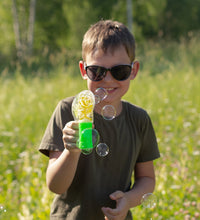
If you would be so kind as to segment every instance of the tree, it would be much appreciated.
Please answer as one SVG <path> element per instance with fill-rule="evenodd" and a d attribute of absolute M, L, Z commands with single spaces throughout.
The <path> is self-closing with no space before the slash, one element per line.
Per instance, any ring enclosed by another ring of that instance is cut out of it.
<path fill-rule="evenodd" d="M 148 0 L 97 0 L 45 0 L 41 1 L 31 0 L 16 0 L 8 1 L 4 0 L 0 2 L 0 30 L 1 34 L 0 41 L 0 61 L 9 58 L 18 57 L 21 61 L 31 56 L 32 52 L 39 54 L 47 47 L 47 51 L 54 52 L 63 48 L 81 50 L 81 43 L 83 35 L 90 25 L 95 23 L 101 19 L 110 19 L 117 20 L 127 25 L 135 35 L 137 42 L 141 39 L 155 39 L 159 35 L 166 39 L 177 39 L 199 29 L 200 17 L 200 0 Z M 134 15 L 132 29 L 127 20 L 127 9 L 129 13 Z M 131 2 L 134 7 L 127 6 L 127 1 L 131 6 Z"/>
<path fill-rule="evenodd" d="M 188 0 L 177 1 L 171 0 L 167 0 L 167 2 L 164 13 L 161 18 L 162 23 L 161 24 L 164 34 L 165 37 L 173 39 L 177 39 L 181 36 L 185 36 L 191 31 L 199 30 L 200 28 L 199 24 L 200 22 L 200 0 L 192 0 L 194 1 Z"/>
<path fill-rule="evenodd" d="M 39 1 L 37 2 L 37 6 L 36 8 L 37 12 L 35 32 L 35 38 L 37 38 L 36 42 L 35 40 L 34 48 L 39 51 L 44 50 L 42 49 L 47 48 L 52 51 L 55 51 L 63 47 L 66 47 L 67 41 L 67 39 L 71 32 L 67 18 L 68 13 L 73 13 L 73 8 L 69 8 L 68 12 L 65 9 L 65 3 L 69 2 L 67 1 L 69 0 L 42 0 L 44 1 Z"/>
<path fill-rule="evenodd" d="M 132 4 L 132 0 L 127 0 L 126 4 L 127 6 L 127 22 L 129 30 L 132 31 L 133 22 L 133 18 L 132 11 L 133 13 Z"/>
<path fill-rule="evenodd" d="M 150 0 L 146 1 L 142 0 L 136 0 L 134 6 L 133 11 L 134 17 L 134 21 L 137 26 L 141 27 L 142 31 L 142 36 L 144 36 L 147 38 L 151 38 L 157 36 L 160 29 L 160 21 L 166 6 L 166 1 L 168 0 Z"/>
<path fill-rule="evenodd" d="M 0 61 L 2 61 L 14 51 L 15 45 L 15 41 L 13 33 L 13 22 L 11 8 L 11 1 L 0 1 L 0 34 L 1 32 L 0 41 Z"/>
<path fill-rule="evenodd" d="M 36 4 L 36 0 L 30 0 L 29 12 L 28 27 L 25 25 L 23 20 L 26 19 L 26 10 L 22 10 L 23 13 L 19 15 L 24 19 L 20 21 L 19 16 L 18 9 L 16 0 L 12 0 L 13 23 L 15 37 L 15 41 L 17 53 L 17 56 L 21 62 L 22 61 L 26 58 L 24 57 L 26 57 L 31 55 L 32 53 L 34 34 L 35 14 Z M 22 5 L 23 9 L 26 9 L 25 5 Z M 24 33 L 28 36 L 24 37 L 22 33 Z"/>
<path fill-rule="evenodd" d="M 35 17 L 36 1 L 37 0 L 30 0 L 30 5 L 29 20 L 28 34 L 27 39 L 28 54 L 31 55 L 32 53 L 33 45 L 34 35 L 34 31 Z"/>

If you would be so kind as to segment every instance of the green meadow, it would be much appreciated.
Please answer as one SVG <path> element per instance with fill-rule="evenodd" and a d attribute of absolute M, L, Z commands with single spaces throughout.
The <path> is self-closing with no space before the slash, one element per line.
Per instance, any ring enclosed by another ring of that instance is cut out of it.
<path fill-rule="evenodd" d="M 132 209 L 134 219 L 139 220 L 143 219 L 164 220 L 191 220 L 200 219 L 200 100 L 200 64 L 199 60 L 200 48 L 200 42 L 198 37 L 192 37 L 188 40 L 184 39 L 179 43 L 171 42 L 147 43 L 137 48 L 137 59 L 141 64 L 139 75 L 131 84 L 129 91 L 124 98 L 129 101 L 146 109 L 150 115 L 155 129 L 161 154 L 161 158 L 155 161 L 156 176 L 157 182 L 155 192 L 157 202 L 155 208 L 146 208 L 141 205 Z M 73 67 L 75 63 L 69 61 L 67 66 L 59 64 L 48 73 L 43 74 L 44 70 L 39 69 L 27 76 L 19 65 L 12 74 L 5 68 L 0 75 L 0 220 L 35 220 L 39 219 L 44 220 L 49 219 L 50 206 L 54 195 L 47 189 L 45 181 L 45 171 L 49 159 L 40 154 L 37 149 L 43 135 L 49 119 L 55 107 L 60 99 L 76 94 L 86 88 L 86 84 L 78 74 L 78 68 Z M 59 57 L 51 55 L 52 62 Z"/>

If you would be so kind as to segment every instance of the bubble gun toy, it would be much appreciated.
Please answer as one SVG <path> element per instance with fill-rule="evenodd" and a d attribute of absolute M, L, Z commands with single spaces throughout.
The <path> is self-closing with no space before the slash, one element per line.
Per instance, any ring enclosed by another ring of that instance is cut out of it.
<path fill-rule="evenodd" d="M 89 90 L 84 90 L 77 95 L 73 101 L 72 106 L 72 112 L 73 116 L 76 121 L 79 121 L 79 141 L 78 146 L 82 151 L 89 151 L 93 149 L 92 133 L 93 115 L 93 111 L 95 104 L 95 97 L 93 93 Z"/>

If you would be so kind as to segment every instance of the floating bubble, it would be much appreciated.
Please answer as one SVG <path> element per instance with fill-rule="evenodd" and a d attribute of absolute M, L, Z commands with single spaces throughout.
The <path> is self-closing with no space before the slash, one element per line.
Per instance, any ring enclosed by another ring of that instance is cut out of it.
<path fill-rule="evenodd" d="M 90 147 L 88 149 L 87 146 L 83 146 L 83 142 L 81 145 L 82 146 L 81 151 L 83 154 L 88 155 L 91 153 L 92 153 L 94 147 L 95 148 L 99 142 L 99 138 L 100 139 L 98 131 L 96 129 L 88 128 L 86 129 L 84 129 L 81 134 L 82 136 L 82 140 L 85 140 L 89 138 L 93 138 L 92 139 L 85 142 L 87 145 L 88 143 Z M 76 145 L 79 146 L 80 140 L 79 138 Z M 91 148 L 91 143 L 88 142 L 92 141 L 92 146 Z M 92 137 L 91 135 L 92 133 Z"/>
<path fill-rule="evenodd" d="M 90 136 L 92 132 L 92 142 L 93 148 L 96 147 L 99 142 L 99 138 L 100 139 L 98 131 L 96 129 L 88 128 L 83 130 L 81 135 L 82 135 L 84 139 L 88 137 L 90 137 Z"/>
<path fill-rule="evenodd" d="M 95 104 L 98 104 L 99 103 L 107 97 L 108 93 L 106 89 L 102 88 L 97 88 L 94 93 L 95 97 Z"/>
<path fill-rule="evenodd" d="M 102 157 L 107 156 L 109 152 L 109 148 L 106 143 L 99 143 L 96 148 L 96 151 L 98 155 Z"/>
<path fill-rule="evenodd" d="M 115 110 L 114 106 L 110 105 L 105 105 L 102 109 L 101 113 L 102 117 L 106 120 L 111 120 L 115 118 L 116 116 L 116 108 Z"/>
<path fill-rule="evenodd" d="M 99 102 L 101 101 L 99 96 L 97 95 L 95 95 L 95 104 L 101 103 Z"/>
<path fill-rule="evenodd" d="M 156 196 L 155 195 L 151 193 L 146 193 L 148 194 L 145 194 L 142 196 L 141 203 L 142 204 L 144 208 L 154 208 L 156 206 L 157 200 Z"/>
<path fill-rule="evenodd" d="M 92 153 L 93 149 L 93 148 L 89 149 L 82 149 L 81 151 L 84 155 L 88 155 Z"/>
<path fill-rule="evenodd" d="M 85 149 L 81 149 L 81 153 L 85 155 L 88 155 L 92 153 L 93 149 L 94 148 L 83 148 Z M 77 145 L 76 143 L 77 147 L 79 147 L 79 138 L 77 141 Z"/>

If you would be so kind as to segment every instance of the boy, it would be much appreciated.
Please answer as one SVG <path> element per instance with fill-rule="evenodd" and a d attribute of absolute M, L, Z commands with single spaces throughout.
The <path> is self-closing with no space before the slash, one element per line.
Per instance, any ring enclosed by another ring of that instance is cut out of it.
<path fill-rule="evenodd" d="M 98 88 L 103 88 L 107 90 L 108 96 L 101 102 L 95 106 L 94 113 L 94 126 L 100 134 L 101 142 L 106 143 L 109 147 L 109 154 L 105 157 L 99 157 L 94 150 L 90 155 L 84 155 L 76 145 L 78 137 L 78 122 L 74 121 L 71 111 L 72 97 L 62 100 L 58 105 L 51 118 L 40 146 L 39 150 L 49 157 L 49 163 L 46 174 L 47 185 L 51 191 L 57 194 L 54 200 L 51 211 L 51 219 L 92 220 L 112 219 L 117 220 L 132 219 L 131 213 L 129 209 L 140 204 L 143 194 L 153 192 L 155 184 L 155 178 L 153 160 L 159 157 L 159 152 L 154 131 L 148 114 L 142 109 L 122 100 L 122 96 L 127 92 L 131 80 L 135 78 L 139 69 L 139 63 L 135 60 L 135 44 L 133 36 L 123 24 L 109 20 L 101 20 L 90 28 L 85 34 L 82 45 L 82 53 L 83 61 L 80 61 L 79 65 L 82 78 L 87 81 L 87 88 L 93 92 Z M 101 108 L 107 104 L 115 106 L 116 112 L 116 118 L 110 121 L 105 121 L 101 115 Z M 131 178 L 134 171 L 134 184 L 131 183 Z"/>

